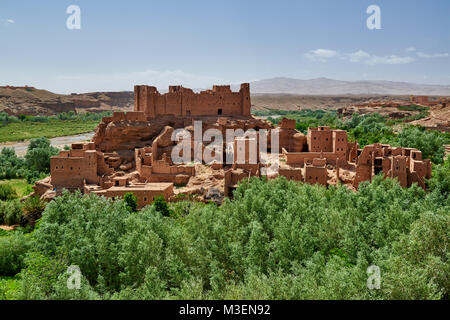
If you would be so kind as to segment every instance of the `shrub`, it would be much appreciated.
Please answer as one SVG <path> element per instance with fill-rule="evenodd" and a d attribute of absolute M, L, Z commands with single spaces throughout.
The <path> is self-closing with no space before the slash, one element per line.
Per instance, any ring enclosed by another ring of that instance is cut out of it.
<path fill-rule="evenodd" d="M 427 193 L 416 185 L 408 189 L 401 188 L 397 181 L 376 176 L 371 183 L 362 183 L 356 193 L 342 186 L 326 188 L 288 181 L 284 178 L 268 180 L 254 178 L 240 184 L 234 194 L 234 200 L 226 200 L 222 206 L 197 203 L 178 207 L 177 219 L 164 216 L 167 207 L 163 198 L 135 214 L 129 214 L 125 201 L 113 201 L 94 195 L 84 196 L 79 193 L 65 193 L 48 204 L 38 227 L 32 234 L 33 248 L 39 256 L 27 255 L 30 259 L 22 273 L 24 297 L 33 298 L 71 298 L 63 289 L 64 268 L 59 269 L 48 278 L 29 275 L 35 263 L 42 266 L 41 260 L 59 261 L 64 257 L 64 267 L 68 264 L 78 265 L 89 289 L 88 298 L 153 299 L 183 299 L 199 297 L 208 299 L 445 299 L 448 295 L 448 249 L 449 201 L 437 201 L 437 192 Z M 382 271 L 382 290 L 369 290 L 366 285 L 367 267 L 373 264 L 379 266 Z"/>
<path fill-rule="evenodd" d="M 41 218 L 42 214 L 42 213 L 45 209 L 46 205 L 45 201 L 41 200 L 38 196 L 33 196 L 35 197 L 29 197 L 24 201 L 22 211 L 23 209 L 23 219 L 22 224 L 23 226 L 27 224 L 28 224 L 33 226 L 36 222 L 37 220 Z"/>
<path fill-rule="evenodd" d="M 116 290 L 120 287 L 119 275 L 122 270 L 117 264 L 117 259 L 119 252 L 118 241 L 124 230 L 124 219 L 130 215 L 123 200 L 114 202 L 108 199 L 94 195 L 84 196 L 77 192 L 73 194 L 65 191 L 62 196 L 56 198 L 48 204 L 43 214 L 38 228 L 34 231 L 33 236 L 36 250 L 42 254 L 51 256 L 56 252 L 64 252 L 71 264 L 79 266 L 82 273 L 93 286 L 98 286 Z"/>
<path fill-rule="evenodd" d="M 0 237 L 0 276 L 11 276 L 17 274 L 23 268 L 24 264 L 24 257 L 30 246 L 30 241 L 28 237 L 19 232 L 11 232 L 11 234 L 7 236 Z"/>
<path fill-rule="evenodd" d="M 22 284 L 21 297 L 23 299 L 44 299 L 49 298 L 49 295 L 54 291 L 54 287 L 62 273 L 67 270 L 68 266 L 67 258 L 63 255 L 59 254 L 54 254 L 53 256 L 49 256 L 36 252 L 32 251 L 25 257 L 24 262 L 26 267 L 21 271 Z"/>
<path fill-rule="evenodd" d="M 12 186 L 6 183 L 0 183 L 0 200 L 4 201 L 11 200 L 17 198 L 17 194 L 15 190 L 12 187 Z"/>
<path fill-rule="evenodd" d="M 163 216 L 168 216 L 170 215 L 170 211 L 168 205 L 163 196 L 156 197 L 153 204 L 156 210 L 156 211 L 160 212 Z"/>
<path fill-rule="evenodd" d="M 0 201 L 0 222 L 3 222 L 4 224 L 11 225 L 15 225 L 20 223 L 22 215 L 22 208 L 21 204 L 19 200 L 12 200 L 8 201 Z"/>
<path fill-rule="evenodd" d="M 124 195 L 124 200 L 126 204 L 127 208 L 130 212 L 136 212 L 138 207 L 137 198 L 133 193 L 129 192 Z"/>
<path fill-rule="evenodd" d="M 67 283 L 71 274 L 68 271 L 68 263 L 67 258 L 63 255 L 46 256 L 36 252 L 32 252 L 27 255 L 25 261 L 26 267 L 20 274 L 21 280 L 21 289 L 18 295 L 20 300 L 31 300 L 29 299 L 40 300 L 46 299 L 53 300 L 94 300 L 99 299 L 99 295 L 94 291 L 85 277 L 81 273 L 80 284 L 80 289 L 73 290 L 68 288 Z"/>
<path fill-rule="evenodd" d="M 450 195 L 450 156 L 446 156 L 448 157 L 443 165 L 433 165 L 432 178 L 428 182 L 429 187 L 431 191 L 434 191 L 441 195 L 444 199 L 448 199 Z"/>
<path fill-rule="evenodd" d="M 422 151 L 422 155 L 424 159 L 431 159 L 432 162 L 436 164 L 440 164 L 443 162 L 444 154 L 444 144 L 446 143 L 446 139 L 439 132 L 433 131 L 425 131 L 424 129 L 417 127 L 407 127 L 401 131 L 398 135 L 391 139 L 386 141 L 390 143 L 395 146 L 415 148 Z"/>
<path fill-rule="evenodd" d="M 398 106 L 397 109 L 404 111 L 422 111 L 420 112 L 427 111 L 429 109 L 428 107 L 424 107 L 416 105 L 401 105 L 403 106 Z"/>
<path fill-rule="evenodd" d="M 31 140 L 25 157 L 28 168 L 35 171 L 48 173 L 50 170 L 50 160 L 51 156 L 57 155 L 59 151 L 55 148 L 50 145 L 50 140 L 46 138 L 39 138 Z"/>
<path fill-rule="evenodd" d="M 0 123 L 4 124 L 2 125 L 8 125 L 6 124 L 12 123 L 19 122 L 19 119 L 17 117 L 8 115 L 6 112 L 0 112 Z"/>
<path fill-rule="evenodd" d="M 25 164 L 24 160 L 20 158 L 15 154 L 15 150 L 12 148 L 3 148 L 0 153 L 0 179 L 12 179 L 22 177 L 23 169 L 24 171 Z"/>

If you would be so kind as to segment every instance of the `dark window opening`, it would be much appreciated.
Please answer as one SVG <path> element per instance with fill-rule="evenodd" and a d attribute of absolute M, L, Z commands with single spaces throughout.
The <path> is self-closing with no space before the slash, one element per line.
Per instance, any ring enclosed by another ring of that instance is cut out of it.
<path fill-rule="evenodd" d="M 218 115 L 222 115 L 222 109 L 218 109 Z"/>
<path fill-rule="evenodd" d="M 115 181 L 115 185 L 118 186 L 119 186 L 119 181 Z"/>
<path fill-rule="evenodd" d="M 378 173 L 382 172 L 382 159 L 375 159 L 374 162 L 374 171 L 375 175 L 380 174 Z"/>

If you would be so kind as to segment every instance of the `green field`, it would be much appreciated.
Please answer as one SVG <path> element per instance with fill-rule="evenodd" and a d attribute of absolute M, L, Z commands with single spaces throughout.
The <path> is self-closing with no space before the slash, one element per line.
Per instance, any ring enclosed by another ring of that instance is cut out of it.
<path fill-rule="evenodd" d="M 9 184 L 15 191 L 18 197 L 21 198 L 33 192 L 32 185 L 27 183 L 26 179 L 12 179 L 10 180 L 0 180 L 0 184 Z"/>
<path fill-rule="evenodd" d="M 12 300 L 16 299 L 16 296 L 19 291 L 19 287 L 20 285 L 19 280 L 15 277 L 6 277 L 0 276 L 0 289 L 1 287 L 0 296 L 0 300 Z"/>
<path fill-rule="evenodd" d="M 0 126 L 0 142 L 8 142 L 28 140 L 30 139 L 42 137 L 52 138 L 62 136 L 74 135 L 93 131 L 97 126 L 100 121 L 98 120 L 50 120 L 47 122 L 22 122 L 10 123 L 5 126 Z"/>

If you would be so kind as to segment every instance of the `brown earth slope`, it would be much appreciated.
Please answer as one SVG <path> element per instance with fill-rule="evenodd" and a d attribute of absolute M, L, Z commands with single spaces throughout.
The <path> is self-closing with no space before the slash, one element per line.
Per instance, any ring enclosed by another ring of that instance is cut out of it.
<path fill-rule="evenodd" d="M 256 94 L 252 96 L 252 104 L 253 110 L 261 110 L 270 109 L 289 110 L 312 109 L 337 109 L 349 106 L 383 100 L 401 100 L 407 102 L 410 96 L 396 96 L 374 95 L 337 95 L 333 96 L 329 95 L 280 95 L 282 94 L 272 95 L 269 94 L 265 95 Z"/>
<path fill-rule="evenodd" d="M 13 87 L 7 86 L 5 87 L 0 87 L 0 112 L 6 112 L 10 115 L 17 115 L 21 114 L 30 115 L 53 115 L 58 113 L 71 111 L 84 112 L 99 112 L 111 110 L 131 110 L 134 99 L 134 92 L 100 92 L 66 95 L 56 94 L 46 90 L 37 89 L 33 87 Z"/>
<path fill-rule="evenodd" d="M 428 129 L 433 129 L 437 130 L 450 132 L 450 103 L 445 104 L 433 106 L 429 108 L 429 116 L 423 119 L 411 122 L 411 124 L 415 125 L 419 125 L 424 127 Z"/>

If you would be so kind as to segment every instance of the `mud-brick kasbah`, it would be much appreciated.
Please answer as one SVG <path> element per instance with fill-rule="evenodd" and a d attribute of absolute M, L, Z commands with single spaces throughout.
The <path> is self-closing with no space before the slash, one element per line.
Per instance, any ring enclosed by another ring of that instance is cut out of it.
<path fill-rule="evenodd" d="M 355 190 L 361 182 L 371 180 L 373 176 L 382 172 L 385 177 L 397 178 L 402 187 L 408 187 L 415 183 L 425 189 L 425 179 L 431 176 L 431 161 L 423 159 L 420 151 L 412 148 L 401 148 L 383 144 L 373 144 L 360 149 L 357 142 L 350 142 L 345 131 L 331 129 L 327 127 L 309 128 L 306 136 L 295 129 L 295 120 L 282 119 L 276 128 L 268 122 L 251 116 L 250 84 L 243 83 L 238 92 L 233 92 L 229 86 L 213 86 L 212 90 L 208 90 L 197 93 L 181 86 L 170 86 L 168 93 L 160 94 L 155 87 L 140 85 L 135 87 L 134 112 L 116 112 L 110 117 L 105 117 L 99 125 L 91 142 L 73 144 L 70 150 L 61 151 L 59 155 L 51 158 L 51 177 L 38 182 L 34 185 L 35 194 L 47 200 L 59 195 L 64 189 L 80 191 L 87 194 L 93 193 L 115 199 L 122 197 L 129 191 L 136 196 L 140 208 L 152 203 L 156 197 L 162 196 L 169 201 L 176 201 L 187 197 L 201 201 L 222 202 L 224 197 L 230 197 L 240 181 L 269 172 L 262 169 L 268 164 L 263 164 L 258 154 L 257 161 L 250 161 L 247 151 L 243 161 L 235 161 L 231 164 L 214 163 L 210 164 L 202 163 L 174 164 L 171 159 L 171 152 L 176 143 L 172 139 L 173 130 L 185 128 L 194 138 L 194 121 L 201 121 L 203 132 L 212 128 L 220 130 L 224 137 L 227 129 L 259 130 L 266 129 L 270 138 L 272 130 L 277 131 L 279 139 L 277 150 L 271 150 L 270 139 L 267 143 L 271 155 L 276 154 L 280 161 L 278 172 L 268 175 L 269 179 L 283 176 L 290 180 L 327 186 L 339 183 Z M 236 136 L 231 151 L 236 150 L 238 140 L 243 140 L 245 148 L 258 141 L 248 136 Z M 230 152 L 230 148 L 224 144 L 224 153 Z"/>

